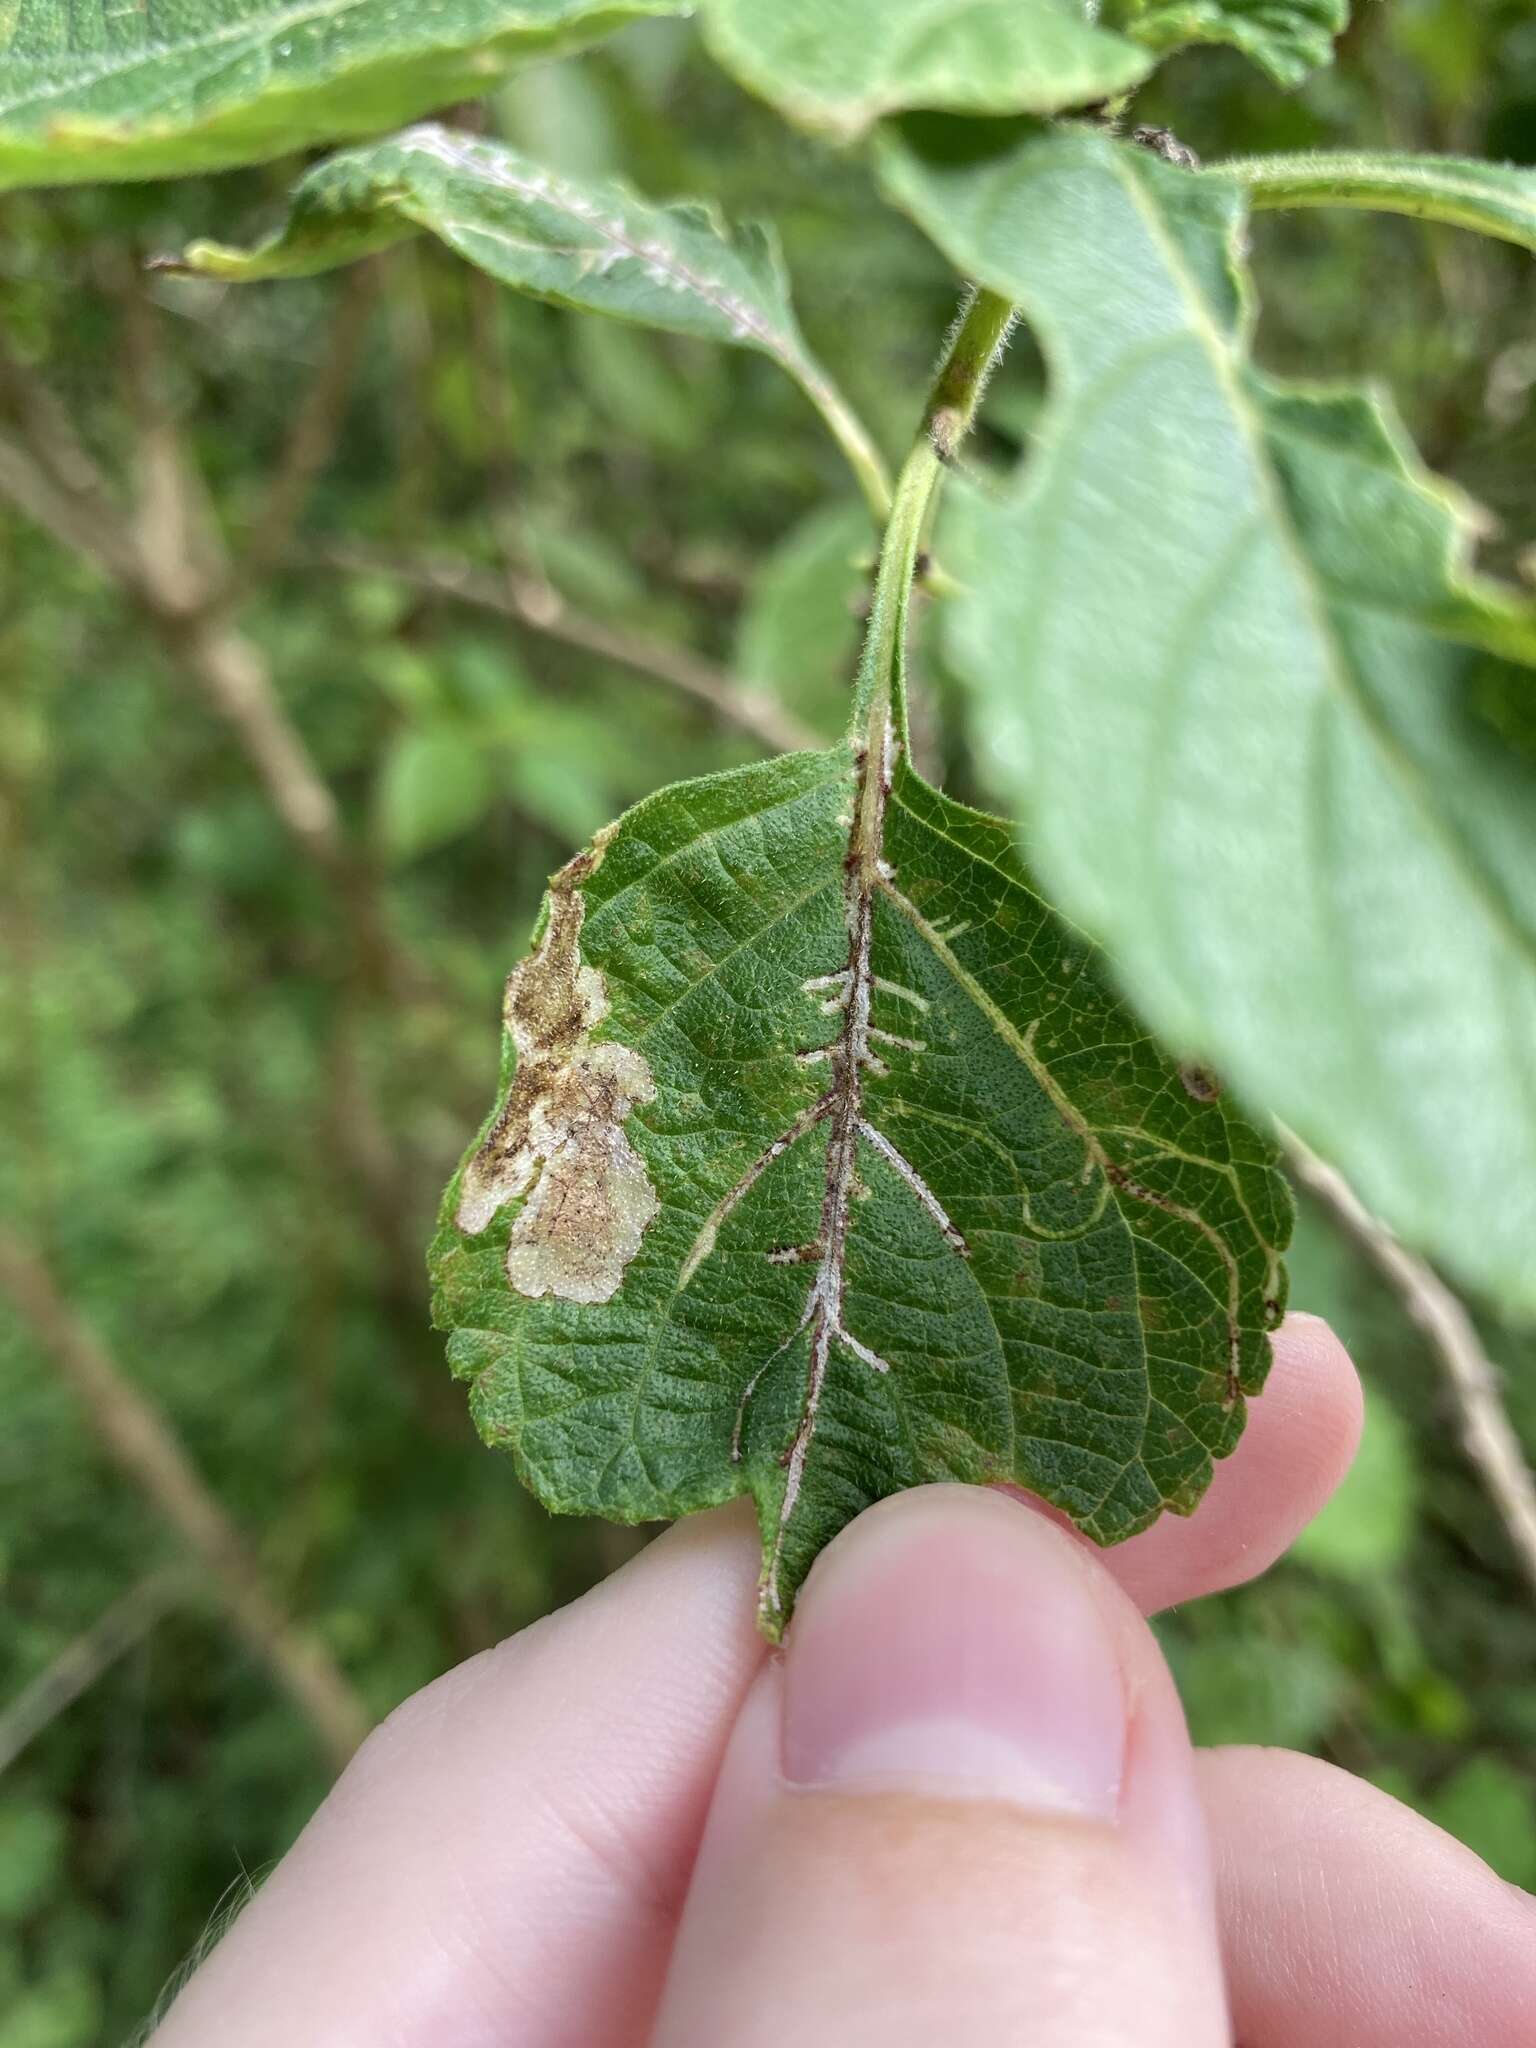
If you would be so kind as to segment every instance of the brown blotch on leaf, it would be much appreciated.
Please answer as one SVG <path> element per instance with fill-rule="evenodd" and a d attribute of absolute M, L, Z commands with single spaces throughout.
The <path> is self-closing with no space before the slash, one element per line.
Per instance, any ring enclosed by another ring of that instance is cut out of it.
<path fill-rule="evenodd" d="M 1220 1099 L 1223 1091 L 1220 1079 L 1208 1069 L 1190 1062 L 1179 1069 L 1179 1077 L 1186 1092 L 1195 1100 L 1202 1103 L 1210 1103 Z"/>
<path fill-rule="evenodd" d="M 520 1294 L 594 1304 L 611 1300 L 659 1205 L 645 1166 L 621 1127 L 635 1105 L 654 1100 L 655 1086 L 647 1063 L 636 1050 L 613 1042 L 593 1044 L 590 1035 L 609 1011 L 603 976 L 581 961 L 580 936 L 586 907 L 579 889 L 601 860 L 600 846 L 570 862 L 551 882 L 545 931 L 536 951 L 514 968 L 505 986 L 504 1019 L 518 1056 L 512 1086 L 491 1131 L 464 1171 L 455 1218 L 458 1229 L 477 1236 L 507 1202 L 527 1197 L 512 1227 L 505 1265 L 510 1283 Z"/>

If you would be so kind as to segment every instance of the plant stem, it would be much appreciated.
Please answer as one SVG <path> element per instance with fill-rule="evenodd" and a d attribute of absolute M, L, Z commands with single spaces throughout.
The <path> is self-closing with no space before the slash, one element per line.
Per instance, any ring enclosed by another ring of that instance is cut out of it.
<path fill-rule="evenodd" d="M 1536 246 L 1536 192 L 1519 187 L 1511 167 L 1506 188 L 1496 182 L 1502 167 L 1412 155 L 1397 159 L 1362 153 L 1338 152 L 1222 160 L 1207 167 L 1210 177 L 1236 179 L 1246 187 L 1254 210 L 1343 207 L 1379 211 L 1463 228 L 1529 248 Z"/>
<path fill-rule="evenodd" d="M 881 755 L 892 719 L 898 740 L 906 737 L 904 654 L 911 593 L 920 545 L 947 466 L 951 466 L 972 423 L 989 378 L 1004 349 L 1014 316 L 1010 301 L 982 289 L 963 302 L 931 387 L 918 437 L 898 477 L 883 543 L 852 713 L 851 732 L 875 759 Z"/>
<path fill-rule="evenodd" d="M 818 374 L 807 374 L 804 387 L 847 462 L 877 525 L 886 522 L 892 511 L 892 490 L 885 463 L 864 424 L 837 388 Z"/>
<path fill-rule="evenodd" d="M 980 288 L 965 301 L 953 327 L 932 388 L 924 418 L 924 431 L 944 464 L 952 463 L 962 441 L 969 431 L 990 377 L 1006 345 L 1015 318 L 1013 303 L 993 292 Z"/>

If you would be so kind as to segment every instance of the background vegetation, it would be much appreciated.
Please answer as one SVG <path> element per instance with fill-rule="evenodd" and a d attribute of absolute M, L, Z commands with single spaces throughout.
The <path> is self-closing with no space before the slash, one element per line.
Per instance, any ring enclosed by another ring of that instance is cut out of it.
<path fill-rule="evenodd" d="M 56 396 L 122 492 L 161 576 L 146 600 L 0 502 L 0 861 L 6 1001 L 0 1013 L 0 1202 L 68 1297 L 50 1348 L 20 1318 L 0 1328 L 0 2048 L 81 2048 L 134 2027 L 219 1900 L 279 1856 L 325 1787 L 355 1699 L 372 1718 L 449 1665 L 578 1592 L 632 1546 L 626 1531 L 548 1520 L 475 1440 L 426 1319 L 419 1253 L 437 1194 L 488 1099 L 500 980 L 522 947 L 543 879 L 589 831 L 650 789 L 840 725 L 869 533 L 823 432 L 788 382 L 764 360 L 568 315 L 507 294 L 425 241 L 322 281 L 240 289 L 142 273 L 136 260 L 205 232 L 240 240 L 270 222 L 292 164 L 211 179 L 9 198 L 0 221 L 6 338 L 0 415 Z M 1263 1584 L 1175 1617 L 1164 1628 L 1199 1737 L 1287 1742 L 1330 1756 L 1419 1804 L 1519 1882 L 1536 1887 L 1536 1605 L 1504 1530 L 1462 1453 L 1442 1373 L 1395 1298 L 1325 1217 L 1306 1211 L 1294 1261 L 1293 1302 L 1332 1317 L 1367 1373 L 1372 1417 L 1362 1462 L 1340 1502 Z M 779 219 L 808 337 L 891 448 L 902 444 L 955 288 L 932 249 L 871 195 L 862 169 L 803 143 L 699 60 L 687 25 L 655 21 L 458 114 L 554 163 Z M 1393 384 L 1427 458 L 1490 508 L 1490 555 L 1515 574 L 1536 527 L 1536 323 L 1528 256 L 1391 218 L 1320 213 L 1258 220 L 1263 359 L 1292 374 L 1377 376 Z M 1536 23 L 1525 0 L 1381 0 L 1362 8 L 1334 69 L 1288 99 L 1218 52 L 1179 59 L 1136 106 L 1206 155 L 1358 143 L 1536 161 Z M 105 1437 L 132 1390 L 148 1394 L 246 1542 L 278 1614 L 241 1610 L 244 1564 L 190 1571 L 164 1492 L 127 1478 Z M 212 530 L 234 563 L 242 669 L 176 627 L 170 596 L 209 577 Z M 1483 1325 L 1525 1443 L 1536 1450 L 1536 1335 Z M 1027 436 L 1038 378 L 1021 346 L 988 407 L 992 455 Z M 259 762 L 264 681 L 336 803 L 320 816 L 293 760 Z M 975 793 L 955 722 L 927 719 L 927 763 L 960 795 Z M 101 1337 L 116 1373 L 111 1399 L 83 1399 L 75 1317 Z M 316 1645 L 342 1688 L 305 1712 L 290 1660 Z M 35 1687 L 74 1647 L 84 1688 L 68 1705 Z M 948 687 L 930 652 L 921 679 L 930 715 Z"/>

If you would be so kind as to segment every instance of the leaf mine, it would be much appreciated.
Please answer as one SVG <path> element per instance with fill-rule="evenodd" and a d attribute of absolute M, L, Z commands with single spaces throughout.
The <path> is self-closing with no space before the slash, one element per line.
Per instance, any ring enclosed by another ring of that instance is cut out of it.
<path fill-rule="evenodd" d="M 569 863 L 551 885 L 544 938 L 532 955 L 512 970 L 506 985 L 503 1019 L 518 1056 L 512 1086 L 499 1116 L 464 1173 L 454 1221 L 467 1235 L 479 1235 L 504 1205 L 527 1196 L 512 1228 L 504 1267 L 519 1294 L 598 1305 L 613 1298 L 659 1204 L 647 1171 L 622 1128 L 632 1108 L 655 1099 L 655 1083 L 643 1055 L 619 1043 L 592 1044 L 591 1033 L 609 1012 L 603 976 L 581 961 L 579 941 L 585 909 L 578 885 L 597 863 L 587 854 Z"/>

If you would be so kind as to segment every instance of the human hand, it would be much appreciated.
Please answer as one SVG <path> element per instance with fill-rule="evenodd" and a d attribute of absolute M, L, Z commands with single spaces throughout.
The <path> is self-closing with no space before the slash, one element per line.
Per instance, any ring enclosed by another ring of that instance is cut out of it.
<path fill-rule="evenodd" d="M 1099 1554 L 1029 1507 L 976 1489 L 933 1487 L 878 1505 L 837 1538 L 807 1580 L 784 1657 L 771 1657 L 752 1628 L 756 1541 L 742 1504 L 680 1525 L 584 1599 L 438 1680 L 399 1709 L 368 1742 L 292 1851 L 172 2009 L 152 2048 L 981 2048 L 1218 2048 L 1513 2048 L 1536 2040 L 1536 1905 L 1423 1819 L 1329 1764 L 1275 1750 L 1191 1751 L 1170 1677 L 1141 1614 L 1249 1579 L 1270 1565 L 1343 1477 L 1359 1434 L 1359 1391 L 1344 1352 L 1322 1324 L 1293 1316 L 1276 1339 L 1271 1385 L 1200 1513 Z"/>

